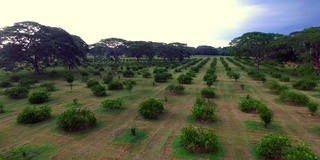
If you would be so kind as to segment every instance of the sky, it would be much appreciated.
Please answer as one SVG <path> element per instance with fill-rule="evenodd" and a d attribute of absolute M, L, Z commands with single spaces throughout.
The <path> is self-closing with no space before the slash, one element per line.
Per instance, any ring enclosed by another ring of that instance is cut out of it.
<path fill-rule="evenodd" d="M 89 44 L 95 43 L 102 39 L 114 37 L 134 41 L 149 41 L 170 43 L 175 42 L 185 43 L 189 46 L 196 47 L 200 45 L 207 45 L 217 47 L 227 46 L 231 40 L 247 32 L 257 31 L 262 32 L 288 34 L 292 32 L 315 26 L 320 26 L 320 0 L 202 0 L 80 0 L 76 1 L 70 0 L 0 0 L 1 5 L 0 28 L 7 26 L 12 26 L 15 22 L 32 21 L 49 26 L 62 28 L 71 34 L 78 35 Z"/>

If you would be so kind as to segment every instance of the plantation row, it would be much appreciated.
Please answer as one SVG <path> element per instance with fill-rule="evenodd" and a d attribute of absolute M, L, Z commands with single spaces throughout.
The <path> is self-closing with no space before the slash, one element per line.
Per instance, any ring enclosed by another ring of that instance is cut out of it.
<path fill-rule="evenodd" d="M 109 63 L 99 62 L 94 68 L 98 69 L 99 74 L 92 72 L 81 72 L 81 80 L 86 84 L 84 90 L 90 89 L 95 97 L 102 97 L 109 96 L 108 89 L 112 95 L 113 91 L 126 89 L 131 97 L 131 92 L 137 83 L 133 78 L 138 76 L 148 80 L 153 76 L 152 86 L 156 87 L 164 84 L 156 84 L 170 82 L 165 88 L 165 90 L 171 92 L 170 96 L 183 96 L 189 91 L 185 91 L 186 87 L 194 84 L 193 79 L 198 76 L 202 67 L 210 61 L 210 57 L 205 59 L 192 59 L 181 62 L 182 67 L 178 65 L 170 65 L 163 67 L 154 67 L 151 73 L 148 68 L 133 69 L 136 64 L 126 61 L 115 69 L 110 63 L 108 67 L 112 70 L 116 70 L 118 72 L 107 72 L 102 67 Z M 197 123 L 204 124 L 217 123 L 219 120 L 215 112 L 217 107 L 214 98 L 220 97 L 216 95 L 215 84 L 220 79 L 216 74 L 217 58 L 214 58 L 202 78 L 207 86 L 198 91 L 201 97 L 193 97 L 195 101 L 190 111 L 192 120 Z M 297 144 L 286 136 L 280 136 L 272 134 L 268 134 L 262 139 L 257 148 L 258 154 L 267 159 L 277 159 L 281 158 L 288 159 L 295 157 L 305 158 L 302 156 L 311 157 L 310 159 L 317 158 L 307 145 Z M 216 153 L 222 150 L 221 141 L 215 131 L 206 127 L 198 127 L 190 124 L 188 127 L 184 127 L 180 130 L 179 141 L 179 146 L 192 153 Z M 59 114 L 56 124 L 60 130 L 68 133 L 85 131 L 96 127 L 99 121 L 94 112 L 88 109 L 76 109 L 81 105 L 76 98 L 72 100 L 72 108 L 66 110 Z M 28 96 L 30 88 L 37 86 L 37 81 L 23 82 L 26 80 L 16 80 L 14 83 L 10 82 L 9 88 L 4 91 L 5 95 L 12 99 L 28 98 L 29 104 L 39 104 L 50 102 L 50 97 L 58 88 L 52 82 L 45 82 L 38 85 L 43 89 L 34 91 Z M 302 105 L 307 105 L 309 109 L 313 108 L 313 116 L 316 112 L 319 104 L 307 98 L 303 99 L 297 95 L 289 95 L 289 88 L 274 81 L 269 81 L 261 72 L 253 72 L 248 76 L 259 77 L 253 79 L 265 81 L 267 85 L 273 91 L 280 94 L 280 99 L 284 102 L 290 102 L 301 103 L 295 100 L 300 100 Z M 238 108 L 242 111 L 248 113 L 258 113 L 267 128 L 273 121 L 273 112 L 263 101 L 249 96 L 241 98 L 238 103 Z M 41 105 L 39 106 L 25 107 L 16 118 L 16 122 L 24 124 L 31 124 L 51 119 L 52 108 L 47 105 Z M 140 115 L 146 119 L 156 119 L 163 117 L 163 113 L 168 114 L 165 108 L 166 104 L 161 100 L 152 97 L 140 102 L 136 110 Z M 122 110 L 126 108 L 123 105 L 125 102 L 123 98 L 118 97 L 114 98 L 108 98 L 100 101 L 100 107 L 106 112 L 113 112 L 113 110 Z M 240 85 L 243 91 L 245 86 L 243 82 L 240 84 L 236 82 L 240 79 L 240 73 L 230 67 L 224 58 L 220 58 L 228 77 L 234 78 L 237 85 Z M 70 73 L 63 77 L 65 82 L 69 84 L 71 92 L 76 76 Z M 129 136 L 134 137 L 143 130 L 139 128 L 131 127 Z M 268 145 L 278 141 L 283 139 L 283 142 L 272 146 Z M 1 156 L 10 156 L 10 152 L 1 152 Z M 164 102 L 168 102 L 171 98 L 164 95 Z M 91 78 L 88 73 L 91 73 L 98 77 Z M 244 71 L 250 67 L 239 67 Z M 15 75 L 11 78 L 19 79 Z M 56 73 L 53 77 L 59 77 Z M 174 78 L 178 84 L 174 84 Z M 128 66 L 123 70 L 124 66 Z"/>

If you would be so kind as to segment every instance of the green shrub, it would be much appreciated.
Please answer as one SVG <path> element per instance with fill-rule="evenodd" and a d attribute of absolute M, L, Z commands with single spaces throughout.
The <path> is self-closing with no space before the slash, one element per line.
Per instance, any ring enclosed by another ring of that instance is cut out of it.
<path fill-rule="evenodd" d="M 199 105 L 194 105 L 191 110 L 192 115 L 193 119 L 205 121 L 209 121 L 207 120 L 214 121 L 215 119 L 214 112 L 215 108 L 213 106 Z"/>
<path fill-rule="evenodd" d="M 85 109 L 79 109 L 71 108 L 62 113 L 58 118 L 57 124 L 59 128 L 67 132 L 76 131 L 81 131 L 86 129 L 91 128 L 95 126 L 97 122 L 97 120 L 95 117 L 94 113 L 89 110 Z"/>
<path fill-rule="evenodd" d="M 18 76 L 15 75 L 10 77 L 10 81 L 14 82 L 18 82 L 21 78 L 22 77 Z"/>
<path fill-rule="evenodd" d="M 123 83 L 123 85 L 127 85 L 131 84 L 132 85 L 136 85 L 136 81 L 129 79 L 127 81 L 126 79 Z"/>
<path fill-rule="evenodd" d="M 258 146 L 257 150 L 258 154 L 261 158 L 268 159 L 282 159 L 282 158 L 285 154 L 286 149 L 291 146 L 291 142 L 288 136 L 279 136 L 272 134 L 268 134 L 262 138 Z"/>
<path fill-rule="evenodd" d="M 265 79 L 265 75 L 262 73 L 258 71 L 250 71 L 249 70 L 248 75 L 254 79 L 255 80 L 259 80 L 264 81 Z"/>
<path fill-rule="evenodd" d="M 310 100 L 307 104 L 307 107 L 311 114 L 312 115 L 313 115 L 317 112 L 318 108 L 318 106 L 319 106 L 317 102 L 311 101 Z"/>
<path fill-rule="evenodd" d="M 112 82 L 113 78 L 113 76 L 112 75 L 108 75 L 103 77 L 103 82 L 104 84 L 108 84 Z"/>
<path fill-rule="evenodd" d="M 44 88 L 48 91 L 51 92 L 56 90 L 55 84 L 53 83 L 45 82 L 47 83 L 43 83 L 39 86 L 43 88 Z"/>
<path fill-rule="evenodd" d="M 203 88 L 201 91 L 201 95 L 206 98 L 214 98 L 216 94 L 215 95 L 215 91 L 211 88 Z"/>
<path fill-rule="evenodd" d="M 29 90 L 27 88 L 20 86 L 19 86 L 12 88 L 8 89 L 7 88 L 4 92 L 5 96 L 6 94 L 9 98 L 14 99 L 18 99 L 25 98 L 28 96 Z"/>
<path fill-rule="evenodd" d="M 158 74 L 159 73 L 163 73 L 167 72 L 167 69 L 165 68 L 154 68 L 154 69 L 153 73 Z"/>
<path fill-rule="evenodd" d="M 287 136 L 278 136 L 274 134 L 268 134 L 262 138 L 257 148 L 257 152 L 260 158 L 267 159 L 272 159 L 299 160 L 317 160 L 316 156 L 308 146 L 304 143 L 300 141 L 293 141 Z"/>
<path fill-rule="evenodd" d="M 36 91 L 32 92 L 30 97 L 28 99 L 30 103 L 35 104 L 40 104 L 48 101 L 50 97 L 51 94 L 49 92 L 45 91 Z"/>
<path fill-rule="evenodd" d="M 131 70 L 125 70 L 127 71 L 123 71 L 123 77 L 133 77 L 134 76 L 134 72 Z"/>
<path fill-rule="evenodd" d="M 99 84 L 100 85 L 94 85 L 96 86 L 92 87 L 93 95 L 98 97 L 102 97 L 107 95 L 106 91 L 106 87 Z"/>
<path fill-rule="evenodd" d="M 116 98 L 114 99 L 106 99 L 101 102 L 101 106 L 104 108 L 109 110 L 110 109 L 118 109 L 122 107 L 123 101 L 121 98 Z"/>
<path fill-rule="evenodd" d="M 182 85 L 177 85 L 171 84 L 172 85 L 168 85 L 166 88 L 166 90 L 170 91 L 171 92 L 176 94 L 180 94 L 184 91 L 185 87 Z"/>
<path fill-rule="evenodd" d="M 181 74 L 177 79 L 180 84 L 191 84 L 192 79 L 193 78 L 189 76 L 184 74 Z"/>
<path fill-rule="evenodd" d="M 293 88 L 303 90 L 311 90 L 315 88 L 316 86 L 317 88 L 317 83 L 315 81 L 309 80 L 300 80 L 292 84 Z"/>
<path fill-rule="evenodd" d="M 117 81 L 114 81 L 108 84 L 108 90 L 122 90 L 123 88 L 123 84 L 121 82 Z"/>
<path fill-rule="evenodd" d="M 270 123 L 271 123 L 273 118 L 273 114 L 271 110 L 266 107 L 262 106 L 264 107 L 260 106 L 259 109 L 259 116 L 264 123 L 266 128 Z"/>
<path fill-rule="evenodd" d="M 194 70 L 190 70 L 185 74 L 188 76 L 192 77 L 196 77 L 196 72 Z"/>
<path fill-rule="evenodd" d="M 194 106 L 198 105 L 203 106 L 201 105 L 205 105 L 206 99 L 201 97 L 197 97 L 195 102 L 194 105 Z"/>
<path fill-rule="evenodd" d="M 180 130 L 181 134 L 180 136 L 181 140 L 182 147 L 189 151 L 190 152 L 211 153 L 217 151 L 218 147 L 218 139 L 215 133 L 211 130 L 205 130 L 202 128 L 195 128 L 191 126 L 188 127 L 185 127 Z"/>
<path fill-rule="evenodd" d="M 203 78 L 204 81 L 209 81 L 216 82 L 217 80 L 217 76 L 213 74 L 205 74 Z"/>
<path fill-rule="evenodd" d="M 269 81 L 267 85 L 268 85 L 270 90 L 276 93 L 279 93 L 284 90 L 288 90 L 290 88 L 286 85 L 282 85 L 277 82 L 278 81 L 271 80 L 273 81 Z"/>
<path fill-rule="evenodd" d="M 97 76 L 101 76 L 101 75 L 100 71 L 94 71 L 92 74 L 92 75 Z"/>
<path fill-rule="evenodd" d="M 9 81 L 2 81 L 1 83 L 0 81 L 0 86 L 3 88 L 7 88 L 12 86 L 12 83 Z"/>
<path fill-rule="evenodd" d="M 232 76 L 236 81 L 240 78 L 240 73 L 233 73 Z"/>
<path fill-rule="evenodd" d="M 302 93 L 297 93 L 293 91 L 289 90 L 285 90 L 281 92 L 280 96 L 280 100 L 283 102 L 298 103 L 296 104 L 306 105 L 309 101 L 309 97 L 306 95 Z"/>
<path fill-rule="evenodd" d="M 155 81 L 155 82 L 162 83 L 167 82 L 168 78 L 168 75 L 165 73 L 158 73 L 154 75 Z"/>
<path fill-rule="evenodd" d="M 240 98 L 240 101 L 238 102 L 238 106 L 241 111 L 244 112 L 248 113 L 256 111 L 259 111 L 260 107 L 264 107 L 266 105 L 260 101 L 260 100 L 249 97 L 250 98 Z"/>
<path fill-rule="evenodd" d="M 164 108 L 163 103 L 153 98 L 149 98 L 141 103 L 140 103 L 138 112 L 145 118 L 148 119 L 154 119 L 158 118 L 159 115 L 164 112 Z"/>
<path fill-rule="evenodd" d="M 39 80 L 21 80 L 19 83 L 20 86 L 24 87 L 29 89 L 31 85 L 33 85 L 39 82 L 37 81 Z"/>
<path fill-rule="evenodd" d="M 3 104 L 0 104 L 0 114 L 5 112 L 5 110 Z"/>
<path fill-rule="evenodd" d="M 97 85 L 101 85 L 100 84 L 98 81 L 94 80 L 89 80 L 89 82 L 88 80 L 86 84 L 88 88 L 92 88 Z"/>
<path fill-rule="evenodd" d="M 151 73 L 146 71 L 145 70 L 142 74 L 142 77 L 145 78 L 150 78 L 151 77 Z"/>
<path fill-rule="evenodd" d="M 34 106 L 32 107 L 25 107 L 19 115 L 18 114 L 17 121 L 18 123 L 27 124 L 31 124 L 43 121 L 50 118 L 51 116 L 51 108 L 47 106 L 42 106 L 38 107 Z"/>
<path fill-rule="evenodd" d="M 280 79 L 280 81 L 287 82 L 291 81 L 290 80 L 290 77 L 286 76 L 282 76 Z"/>
<path fill-rule="evenodd" d="M 281 74 L 277 73 L 274 73 L 270 75 L 274 78 L 281 78 L 282 77 Z"/>

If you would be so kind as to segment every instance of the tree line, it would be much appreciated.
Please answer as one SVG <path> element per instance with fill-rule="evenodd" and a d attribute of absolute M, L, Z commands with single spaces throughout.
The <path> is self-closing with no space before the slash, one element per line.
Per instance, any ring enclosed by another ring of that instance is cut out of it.
<path fill-rule="evenodd" d="M 313 68 L 317 70 L 317 75 L 320 75 L 320 27 L 311 27 L 302 30 L 293 32 L 288 35 L 284 35 L 275 33 L 251 32 L 246 33 L 241 36 L 234 39 L 230 42 L 230 53 L 235 56 L 240 57 L 249 57 L 254 59 L 257 69 L 259 69 L 261 62 L 267 60 L 274 60 L 280 62 L 284 62 L 307 63 L 312 64 Z"/>
<path fill-rule="evenodd" d="M 216 48 L 209 46 L 203 45 L 196 47 L 191 47 L 184 43 L 177 42 L 171 43 L 164 43 L 148 41 L 130 41 L 118 38 L 109 38 L 103 39 L 96 43 L 89 45 L 78 36 L 70 34 L 61 28 L 47 26 L 31 21 L 17 22 L 12 26 L 5 27 L 0 30 L 0 68 L 9 71 L 15 71 L 27 68 L 32 68 L 35 74 L 39 74 L 46 68 L 61 65 L 71 69 L 88 62 L 88 55 L 92 55 L 95 57 L 107 57 L 117 63 L 122 55 L 136 58 L 139 63 L 141 59 L 146 59 L 150 64 L 156 58 L 162 58 L 165 62 L 180 61 L 193 55 L 229 55 L 229 53 L 235 56 L 244 57 L 249 57 L 255 60 L 257 70 L 263 60 L 273 59 L 282 62 L 298 62 L 311 63 L 316 70 L 318 75 L 320 74 L 320 27 L 313 27 L 298 31 L 293 32 L 288 35 L 284 35 L 275 33 L 251 32 L 246 33 L 241 36 L 234 39 L 230 42 L 230 47 Z"/>

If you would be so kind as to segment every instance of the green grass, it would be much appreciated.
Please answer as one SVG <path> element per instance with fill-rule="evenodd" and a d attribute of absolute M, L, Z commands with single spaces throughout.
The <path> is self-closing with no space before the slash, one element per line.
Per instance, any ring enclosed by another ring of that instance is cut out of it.
<path fill-rule="evenodd" d="M 145 131 L 141 130 L 136 128 L 136 135 L 132 135 L 131 132 L 131 128 L 127 128 L 122 130 L 116 135 L 115 140 L 120 143 L 134 143 L 140 141 L 141 141 L 147 138 L 147 133 L 146 135 Z"/>
<path fill-rule="evenodd" d="M 7 160 L 23 159 L 24 160 L 38 160 L 49 159 L 51 155 L 53 155 L 56 151 L 57 149 L 49 143 L 41 146 L 34 145 L 28 144 L 21 146 L 19 146 L 0 151 L 0 159 Z"/>
<path fill-rule="evenodd" d="M 312 130 L 311 131 L 320 137 L 320 127 L 314 127 L 310 129 Z"/>
<path fill-rule="evenodd" d="M 205 154 L 190 152 L 183 148 L 181 144 L 181 140 L 179 136 L 175 138 L 171 144 L 172 148 L 173 146 L 173 151 L 172 151 L 175 156 L 179 158 L 186 159 L 212 159 L 216 160 L 223 159 L 224 153 L 224 149 L 220 141 L 218 144 L 218 150 L 214 153 L 209 154 Z"/>
<path fill-rule="evenodd" d="M 120 113 L 126 110 L 128 107 L 121 106 L 123 107 L 116 109 L 107 109 L 100 106 L 96 109 L 97 114 L 98 113 L 101 114 L 108 114 L 115 115 Z"/>
<path fill-rule="evenodd" d="M 245 121 L 244 123 L 246 128 L 250 130 L 266 132 L 271 132 L 280 134 L 284 134 L 285 133 L 284 131 L 279 125 L 271 123 L 267 128 L 265 126 L 264 128 L 264 123 L 255 121 Z"/>
<path fill-rule="evenodd" d="M 64 107 L 66 107 L 70 108 L 83 106 L 85 103 L 79 103 L 79 101 L 76 105 L 74 102 L 69 102 L 65 104 Z"/>
<path fill-rule="evenodd" d="M 198 121 L 194 119 L 195 118 L 191 116 L 193 115 L 189 115 L 186 117 L 186 121 L 188 124 L 192 124 L 196 123 L 198 124 L 212 126 L 219 127 L 223 125 L 223 122 L 217 117 L 215 117 L 215 119 L 211 121 Z"/>

